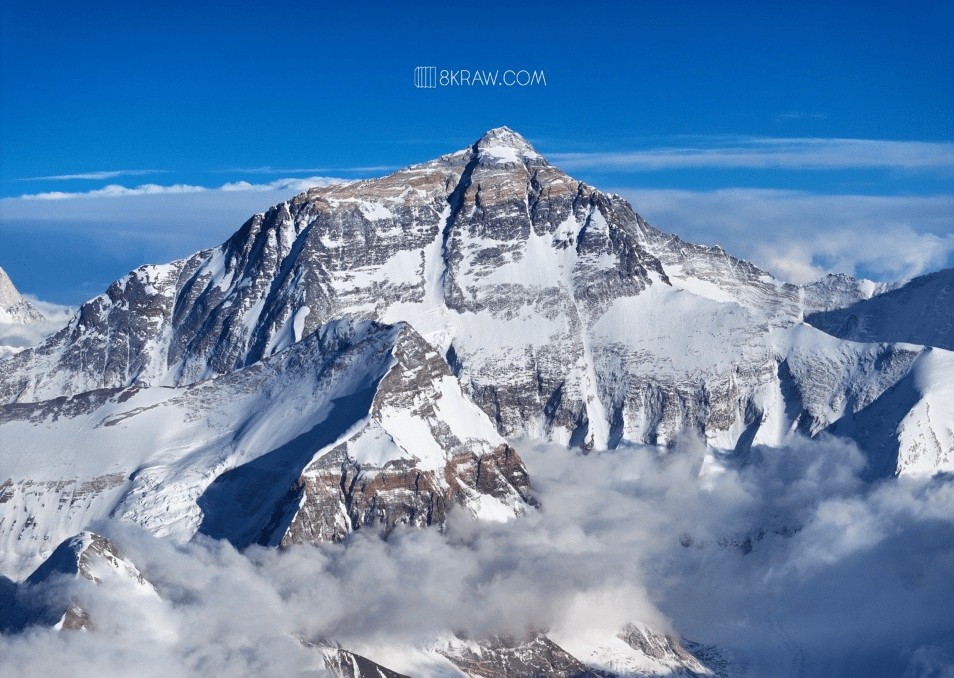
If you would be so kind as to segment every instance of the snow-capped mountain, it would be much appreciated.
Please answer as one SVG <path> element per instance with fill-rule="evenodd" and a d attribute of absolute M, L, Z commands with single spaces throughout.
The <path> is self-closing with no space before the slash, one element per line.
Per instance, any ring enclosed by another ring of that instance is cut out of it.
<path fill-rule="evenodd" d="M 55 321 L 50 321 L 25 298 L 16 288 L 5 271 L 0 267 L 0 360 L 15 354 L 47 337 L 60 327 Z"/>
<path fill-rule="evenodd" d="M 170 264 L 142 266 L 81 307 L 64 330 L 0 364 L 0 571 L 18 581 L 48 558 L 57 546 L 101 519 L 129 522 L 181 543 L 200 535 L 227 540 L 237 548 L 337 541 L 369 526 L 386 535 L 400 525 L 443 526 L 454 507 L 479 520 L 506 521 L 538 508 L 527 469 L 508 440 L 519 436 L 590 450 L 639 443 L 666 447 L 691 434 L 721 452 L 743 454 L 754 444 L 779 445 L 792 433 L 849 437 L 867 454 L 867 478 L 954 470 L 954 364 L 946 315 L 931 312 L 948 282 L 889 286 L 834 275 L 808 286 L 792 286 L 716 247 L 694 245 L 649 226 L 624 200 L 574 180 L 547 162 L 521 136 L 505 127 L 489 131 L 472 146 L 382 178 L 314 188 L 251 218 L 224 244 Z M 426 659 L 472 676 L 510 676 L 518 665 L 537 675 L 715 675 L 675 638 L 633 624 L 596 642 L 534 635 L 530 640 L 450 640 Z M 325 652 L 327 669 L 342 677 L 405 671 L 361 650 Z M 919 304 L 930 309 L 910 318 L 902 311 Z"/>
<path fill-rule="evenodd" d="M 6 272 L 0 267 L 0 323 L 17 323 L 22 324 L 42 321 L 45 317 L 23 297 L 13 284 Z"/>
<path fill-rule="evenodd" d="M 69 326 L 48 342 L 0 366 L 0 391 L 7 402 L 30 402 L 102 388 L 186 385 L 256 363 L 339 319 L 408 322 L 445 357 L 468 397 L 489 415 L 502 436 L 529 435 L 587 447 L 612 447 L 624 440 L 664 445 L 689 430 L 720 447 L 733 448 L 741 439 L 772 443 L 795 426 L 813 434 L 868 405 L 911 370 L 925 349 L 841 344 L 800 325 L 806 313 L 849 305 L 879 290 L 862 282 L 831 280 L 800 288 L 785 284 L 718 249 L 691 245 L 648 226 L 620 197 L 600 193 L 552 167 L 515 132 L 502 128 L 487 133 L 472 147 L 379 179 L 314 189 L 249 220 L 226 244 L 171 264 L 139 268 L 84 305 Z M 901 457 L 918 451 L 899 449 Z"/>
<path fill-rule="evenodd" d="M 0 435 L 6 450 L 3 485 L 10 517 L 0 529 L 6 555 L 37 559 L 40 544 L 58 543 L 97 516 L 120 515 L 162 534 L 186 539 L 198 530 L 242 544 L 339 538 L 359 524 L 441 521 L 447 501 L 466 504 L 476 515 L 513 515 L 531 500 L 521 466 L 505 446 L 504 437 L 530 436 L 586 448 L 614 447 L 625 441 L 666 445 L 688 431 L 723 449 L 777 443 L 790 431 L 852 435 L 870 455 L 871 475 L 948 468 L 952 462 L 951 400 L 945 397 L 949 352 L 917 345 L 844 342 L 800 322 L 806 314 L 848 306 L 882 291 L 870 283 L 835 277 L 799 289 L 715 248 L 691 245 L 648 226 L 620 197 L 601 193 L 554 168 L 516 133 L 504 127 L 487 133 L 471 147 L 378 179 L 314 189 L 252 218 L 224 245 L 164 266 L 142 266 L 82 306 L 68 326 L 42 344 L 0 363 L 0 391 L 6 401 Z M 412 483 L 420 501 L 384 508 L 367 494 Z M 40 509 L 50 489 L 70 500 Z M 85 435 L 72 435 L 81 420 Z"/>

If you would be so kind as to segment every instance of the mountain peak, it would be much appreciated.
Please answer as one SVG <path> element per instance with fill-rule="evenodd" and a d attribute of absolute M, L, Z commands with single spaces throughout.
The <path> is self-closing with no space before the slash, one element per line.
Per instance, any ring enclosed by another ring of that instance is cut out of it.
<path fill-rule="evenodd" d="M 475 149 L 482 161 L 490 161 L 495 164 L 531 160 L 538 164 L 546 160 L 539 154 L 525 138 L 518 133 L 505 126 L 501 126 L 488 131 L 475 143 Z"/>
<path fill-rule="evenodd" d="M 501 126 L 488 130 L 478 141 L 478 146 L 492 145 L 495 146 L 505 146 L 517 148 L 531 148 L 530 144 L 526 140 L 523 136 L 506 126 Z"/>
<path fill-rule="evenodd" d="M 0 267 L 0 308 L 5 308 L 13 305 L 21 301 L 20 294 L 2 267 Z"/>
<path fill-rule="evenodd" d="M 20 294 L 5 271 L 0 266 L 0 322 L 9 323 L 30 323 L 44 320 L 43 316 Z"/>

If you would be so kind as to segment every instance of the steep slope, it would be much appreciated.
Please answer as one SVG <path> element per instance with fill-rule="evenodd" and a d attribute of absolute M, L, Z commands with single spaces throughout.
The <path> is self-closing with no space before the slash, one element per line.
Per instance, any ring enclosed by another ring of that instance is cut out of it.
<path fill-rule="evenodd" d="M 680 675 L 689 677 L 702 676 L 718 676 L 719 672 L 689 652 L 678 638 L 661 632 L 646 624 L 628 623 L 615 636 L 590 638 L 584 637 L 560 638 L 556 639 L 559 644 L 601 675 L 613 675 L 623 677 L 662 676 Z M 718 648 L 707 648 L 717 653 Z"/>
<path fill-rule="evenodd" d="M 679 640 L 643 624 L 628 624 L 615 636 L 583 639 L 576 637 L 556 641 L 543 632 L 535 630 L 522 639 L 506 635 L 497 635 L 475 640 L 454 636 L 447 636 L 429 644 L 429 651 L 447 659 L 471 678 L 520 678 L 526 676 L 546 676 L 550 678 L 644 678 L 659 676 L 714 677 L 719 674 L 685 649 Z"/>
<path fill-rule="evenodd" d="M 758 313 L 775 322 L 783 325 L 802 320 L 805 315 L 844 307 L 892 289 L 898 285 L 856 279 L 842 274 L 830 274 L 813 283 L 797 286 L 776 279 L 750 262 L 733 257 L 719 246 L 706 246 L 685 242 L 676 235 L 661 231 L 649 225 L 639 215 L 635 215 L 635 230 L 638 242 L 662 262 L 672 286 L 718 302 L 734 302 Z"/>
<path fill-rule="evenodd" d="M 334 678 L 409 678 L 401 674 L 393 671 L 362 656 L 339 647 L 328 647 L 321 650 L 324 657 L 324 665 Z"/>
<path fill-rule="evenodd" d="M 30 323 L 44 320 L 44 316 L 23 297 L 13 284 L 6 272 L 0 267 L 0 323 Z"/>
<path fill-rule="evenodd" d="M 289 541 L 339 538 L 356 528 L 376 524 L 440 524 L 450 506 L 460 505 L 476 514 L 499 519 L 515 516 L 532 503 L 525 469 L 480 410 L 465 400 L 441 358 L 409 326 L 343 321 L 328 326 L 272 358 L 213 380 L 184 387 L 106 389 L 42 402 L 7 405 L 0 409 L 0 449 L 4 450 L 0 491 L 0 548 L 3 570 L 16 576 L 45 556 L 45 547 L 85 528 L 91 521 L 111 516 L 138 524 L 161 536 L 187 540 L 198 531 L 243 546 L 258 541 L 281 541 L 292 519 L 296 530 L 309 523 L 304 517 L 312 501 L 325 507 L 318 521 L 345 520 L 335 531 L 323 532 L 312 526 Z M 339 482 L 346 471 L 355 485 L 345 496 L 338 487 L 308 486 L 302 517 L 290 495 L 303 485 L 297 481 L 316 458 L 329 469 L 333 458 Z M 415 410 L 402 401 L 426 396 Z"/>
<path fill-rule="evenodd" d="M 512 637 L 492 637 L 482 641 L 452 640 L 436 651 L 473 678 L 518 678 L 522 676 L 546 676 L 550 678 L 599 678 L 588 667 L 542 634 L 538 633 L 525 642 L 520 642 Z"/>

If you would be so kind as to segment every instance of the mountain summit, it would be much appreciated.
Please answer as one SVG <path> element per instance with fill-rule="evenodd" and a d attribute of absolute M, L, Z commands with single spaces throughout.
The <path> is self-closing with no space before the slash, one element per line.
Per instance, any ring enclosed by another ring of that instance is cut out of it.
<path fill-rule="evenodd" d="M 514 162 L 522 162 L 526 164 L 533 164 L 548 165 L 547 161 L 535 151 L 526 139 L 506 126 L 502 126 L 488 131 L 474 144 L 474 151 L 482 164 L 488 164 Z"/>
<path fill-rule="evenodd" d="M 0 323 L 32 323 L 44 320 L 44 316 L 25 299 L 16 288 L 5 271 L 0 267 Z"/>

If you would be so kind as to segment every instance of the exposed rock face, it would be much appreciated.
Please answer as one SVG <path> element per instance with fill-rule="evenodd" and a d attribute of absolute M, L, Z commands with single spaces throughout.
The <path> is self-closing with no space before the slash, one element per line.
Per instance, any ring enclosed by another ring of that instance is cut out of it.
<path fill-rule="evenodd" d="M 23 297 L 13 284 L 6 272 L 0 267 L 0 323 L 18 323 L 23 324 L 43 321 L 44 317 L 38 310 Z"/>
<path fill-rule="evenodd" d="M 729 666 L 716 647 L 692 644 L 696 650 L 707 658 L 707 664 L 688 651 L 678 639 L 656 631 L 645 625 L 628 624 L 617 637 L 587 647 L 584 654 L 571 653 L 541 632 L 533 632 L 528 639 L 519 639 L 509 636 L 494 636 L 477 641 L 458 638 L 441 641 L 433 649 L 472 678 L 520 678 L 528 676 L 554 678 L 644 678 L 652 676 L 684 676 L 688 678 L 720 675 L 719 671 Z M 717 668 L 708 666 L 710 660 Z"/>
<path fill-rule="evenodd" d="M 79 576 L 96 583 L 101 583 L 104 573 L 112 576 L 114 571 L 120 573 L 123 577 L 134 581 L 143 586 L 152 587 L 143 577 L 135 566 L 125 558 L 117 546 L 107 538 L 92 532 L 84 532 L 61 543 L 45 562 L 27 579 L 27 583 L 35 585 L 48 580 L 55 575 Z"/>
<path fill-rule="evenodd" d="M 279 535 L 267 527 L 262 536 L 264 543 L 279 543 L 284 546 L 305 542 L 339 540 L 355 529 L 379 525 L 387 535 L 398 523 L 423 527 L 444 522 L 448 510 L 455 505 L 471 507 L 478 516 L 506 518 L 513 511 L 522 512 L 522 506 L 535 506 L 526 469 L 513 448 L 504 444 L 492 452 L 479 457 L 472 453 L 456 456 L 447 461 L 442 470 L 421 470 L 414 464 L 401 460 L 387 462 L 384 467 L 362 466 L 347 456 L 346 442 L 309 466 L 278 510 L 280 515 L 292 509 L 294 515 L 285 531 Z M 495 499 L 500 503 L 487 508 L 480 504 Z"/>
<path fill-rule="evenodd" d="M 530 491 L 528 472 L 514 449 L 500 440 L 484 415 L 465 399 L 443 359 L 413 331 L 407 331 L 392 352 L 396 363 L 379 384 L 371 406 L 370 422 L 348 439 L 318 452 L 278 507 L 259 539 L 264 543 L 279 543 L 283 546 L 310 541 L 339 540 L 356 528 L 380 525 L 386 535 L 398 524 L 425 526 L 444 523 L 447 511 L 457 504 L 484 518 L 505 519 L 537 504 Z"/>
<path fill-rule="evenodd" d="M 670 665 L 677 671 L 687 676 L 694 676 L 711 675 L 711 671 L 692 654 L 684 648 L 681 642 L 673 636 L 659 633 L 647 627 L 630 624 L 625 627 L 619 635 L 620 639 L 645 656 Z"/>
<path fill-rule="evenodd" d="M 503 442 L 483 413 L 465 398 L 442 357 L 411 328 L 406 327 L 395 333 L 390 353 L 392 364 L 374 387 L 370 404 L 353 404 L 361 409 L 350 415 L 351 430 L 338 426 L 341 436 L 312 451 L 311 459 L 281 498 L 274 503 L 270 516 L 256 536 L 248 530 L 239 538 L 209 530 L 213 536 L 227 536 L 239 547 L 249 541 L 287 546 L 308 541 L 339 540 L 357 528 L 380 525 L 386 534 L 401 524 L 421 526 L 443 523 L 450 506 L 458 505 L 481 517 L 505 520 L 536 504 L 530 492 L 527 472 L 515 451 Z M 203 495 L 213 500 L 221 479 Z M 227 511 L 222 517 L 234 525 L 235 511 Z M 209 519 L 209 505 L 199 501 Z"/>
<path fill-rule="evenodd" d="M 540 631 L 533 631 L 521 638 L 508 635 L 495 635 L 474 639 L 449 634 L 428 640 L 421 639 L 413 645 L 400 643 L 382 648 L 371 647 L 359 654 L 327 641 L 301 642 L 321 653 L 326 667 L 337 677 L 379 674 L 391 678 L 403 675 L 438 675 L 461 678 L 655 678 L 678 676 L 689 678 L 725 678 L 743 673 L 721 648 L 678 639 L 659 632 L 644 624 L 628 624 L 619 634 L 595 642 L 591 638 L 572 652 Z"/>
<path fill-rule="evenodd" d="M 94 630 L 95 627 L 89 614 L 80 607 L 78 603 L 74 601 L 70 605 L 60 621 L 54 628 L 67 631 L 85 631 Z"/>

